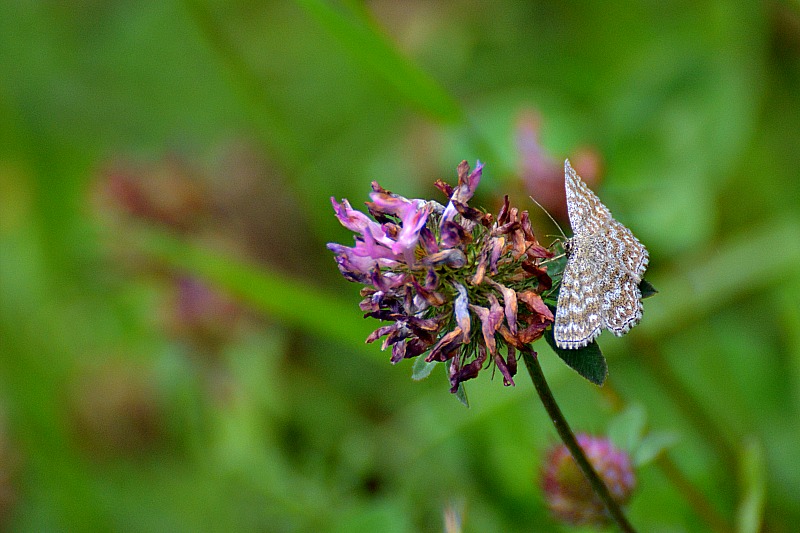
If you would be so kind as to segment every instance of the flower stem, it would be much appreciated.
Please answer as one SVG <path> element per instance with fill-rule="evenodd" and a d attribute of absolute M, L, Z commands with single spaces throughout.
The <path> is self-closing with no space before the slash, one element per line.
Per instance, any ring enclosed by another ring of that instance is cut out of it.
<path fill-rule="evenodd" d="M 591 465 L 577 441 L 568 423 L 564 417 L 548 385 L 538 360 L 537 354 L 528 347 L 522 350 L 524 361 L 538 394 L 560 437 L 573 457 L 595 492 L 603 502 L 611 516 L 621 530 L 627 533 L 635 533 L 635 529 L 628 521 L 619 505 L 614 499 L 603 481 Z"/>

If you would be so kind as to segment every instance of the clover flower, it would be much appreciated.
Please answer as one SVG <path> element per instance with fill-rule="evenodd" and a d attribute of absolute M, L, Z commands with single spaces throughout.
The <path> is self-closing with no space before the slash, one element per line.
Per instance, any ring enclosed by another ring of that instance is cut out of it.
<path fill-rule="evenodd" d="M 542 260 L 554 254 L 539 244 L 533 233 L 527 212 L 510 206 L 507 195 L 498 214 L 493 215 L 468 205 L 480 181 L 483 168 L 479 161 L 474 170 L 464 160 L 458 167 L 458 184 L 454 187 L 439 180 L 435 185 L 449 198 L 446 206 L 435 201 L 411 200 L 385 190 L 374 181 L 367 208 L 371 217 L 353 208 L 347 200 L 331 199 L 336 216 L 344 227 L 355 233 L 355 246 L 349 247 L 335 243 L 328 244 L 345 279 L 364 285 L 360 306 L 366 315 L 389 323 L 374 331 L 366 340 L 369 344 L 383 337 L 382 350 L 392 346 L 392 363 L 424 355 L 427 362 L 447 362 L 451 393 L 456 392 L 464 381 L 476 377 L 481 369 L 493 366 L 502 373 L 504 385 L 513 385 L 517 367 L 516 351 L 539 338 L 553 321 L 553 314 L 541 297 L 553 285 Z"/>
<path fill-rule="evenodd" d="M 610 523 L 610 517 L 602 501 L 592 488 L 565 445 L 559 444 L 548 453 L 541 481 L 547 505 L 554 517 L 570 525 L 582 525 L 603 526 Z M 636 482 L 628 454 L 614 447 L 608 439 L 578 433 L 576 438 L 587 458 L 608 488 L 613 498 L 620 504 L 627 503 L 635 487 Z"/>

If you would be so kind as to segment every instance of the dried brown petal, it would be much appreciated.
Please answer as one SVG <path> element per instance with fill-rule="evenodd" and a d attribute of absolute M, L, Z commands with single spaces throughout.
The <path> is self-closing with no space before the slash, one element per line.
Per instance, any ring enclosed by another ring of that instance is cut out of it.
<path fill-rule="evenodd" d="M 516 375 L 517 371 L 517 364 L 516 351 L 514 347 L 508 344 L 508 354 L 506 359 L 508 368 L 511 375 L 512 376 Z"/>
<path fill-rule="evenodd" d="M 463 185 L 467 182 L 467 178 L 469 177 L 470 170 L 470 166 L 466 160 L 461 161 L 457 167 L 458 183 L 459 186 Z"/>
<path fill-rule="evenodd" d="M 450 367 L 450 373 L 451 393 L 455 393 L 458 389 L 459 384 L 467 380 L 477 377 L 486 359 L 486 349 L 479 345 L 478 348 L 478 356 L 473 361 L 466 365 L 460 366 L 459 358 L 453 358 Z"/>
<path fill-rule="evenodd" d="M 510 346 L 512 346 L 518 349 L 523 349 L 524 345 L 517 336 L 511 334 L 507 326 L 501 325 L 497 330 L 503 338 L 506 343 Z"/>
<path fill-rule="evenodd" d="M 529 216 L 528 212 L 527 210 L 522 212 L 520 219 L 520 226 L 524 234 L 526 240 L 530 244 L 539 244 L 533 232 L 532 227 Z"/>
<path fill-rule="evenodd" d="M 539 244 L 532 244 L 528 241 L 525 253 L 530 258 L 552 258 L 555 254 L 550 250 L 544 247 Z"/>
<path fill-rule="evenodd" d="M 491 248 L 490 256 L 489 261 L 489 269 L 492 274 L 497 274 L 498 269 L 497 268 L 498 262 L 503 252 L 506 242 L 505 237 L 499 236 L 490 240 Z"/>
<path fill-rule="evenodd" d="M 429 290 L 419 284 L 413 276 L 411 279 L 413 285 L 416 290 L 418 295 L 425 299 L 429 304 L 436 307 L 440 306 L 444 304 L 446 300 L 443 295 L 435 291 Z"/>
<path fill-rule="evenodd" d="M 439 179 L 434 182 L 434 186 L 442 192 L 449 198 L 451 197 L 454 191 L 454 187 L 447 183 Z"/>
<path fill-rule="evenodd" d="M 518 259 L 527 253 L 528 244 L 523 233 L 518 225 L 516 232 L 515 230 L 511 235 L 513 246 L 513 255 L 515 259 Z"/>
<path fill-rule="evenodd" d="M 503 381 L 505 386 L 514 386 L 513 375 L 510 370 L 502 356 L 498 353 L 493 353 L 493 359 L 495 364 L 500 371 L 503 376 Z"/>
<path fill-rule="evenodd" d="M 505 194 L 503 204 L 497 216 L 497 225 L 502 226 L 506 224 L 509 220 L 509 196 Z"/>
<path fill-rule="evenodd" d="M 453 356 L 454 351 L 462 345 L 462 332 L 459 327 L 455 327 L 454 329 L 443 336 L 436 344 L 426 358 L 426 362 L 430 362 L 435 360 L 444 362 Z"/>
<path fill-rule="evenodd" d="M 541 292 L 548 290 L 552 288 L 552 280 L 548 274 L 546 267 L 540 267 L 531 262 L 526 261 L 521 264 L 523 270 L 529 274 L 537 278 L 538 284 L 538 291 Z"/>
<path fill-rule="evenodd" d="M 417 333 L 421 331 L 436 331 L 440 326 L 440 318 L 438 317 L 425 319 L 411 316 L 413 317 L 406 317 L 405 319 L 410 327 Z"/>
<path fill-rule="evenodd" d="M 475 269 L 475 273 L 470 281 L 471 284 L 476 286 L 482 283 L 486 272 L 488 261 L 488 252 L 485 248 L 480 252 L 478 264 Z"/>
<path fill-rule="evenodd" d="M 529 344 L 542 337 L 546 329 L 550 326 L 550 322 L 535 322 L 519 332 L 517 336 L 519 340 L 522 344 Z"/>
<path fill-rule="evenodd" d="M 506 321 L 509 327 L 510 332 L 515 336 L 517 332 L 517 312 L 518 308 L 517 299 L 517 295 L 515 291 L 503 285 L 498 283 L 488 277 L 487 280 L 493 287 L 501 292 L 504 304 Z"/>
<path fill-rule="evenodd" d="M 470 308 L 478 317 L 482 324 L 482 332 L 485 344 L 490 353 L 493 354 L 496 352 L 496 343 L 494 335 L 497 330 L 502 323 L 504 315 L 503 310 L 494 294 L 489 294 L 488 298 L 490 303 L 490 309 L 484 307 L 470 304 Z"/>
<path fill-rule="evenodd" d="M 544 302 L 539 294 L 531 290 L 527 290 L 517 294 L 518 300 L 523 302 L 531 312 L 535 313 L 540 315 L 551 322 L 555 319 L 552 312 Z"/>
<path fill-rule="evenodd" d="M 481 210 L 471 207 L 464 203 L 453 200 L 453 204 L 459 214 L 464 218 L 476 222 L 481 221 L 486 216 Z"/>
<path fill-rule="evenodd" d="M 410 358 L 415 357 L 420 355 L 430 348 L 434 344 L 435 338 L 431 338 L 430 340 L 419 338 L 412 338 L 407 341 L 405 351 L 404 358 Z"/>
<path fill-rule="evenodd" d="M 374 331 L 369 335 L 365 341 L 365 343 L 371 343 L 380 338 L 390 333 L 396 329 L 399 326 L 395 323 L 390 325 L 380 327 Z"/>

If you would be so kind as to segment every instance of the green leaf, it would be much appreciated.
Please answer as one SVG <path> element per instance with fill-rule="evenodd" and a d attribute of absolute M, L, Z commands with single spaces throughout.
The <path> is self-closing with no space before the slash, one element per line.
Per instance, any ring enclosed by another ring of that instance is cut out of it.
<path fill-rule="evenodd" d="M 593 341 L 586 347 L 575 350 L 567 350 L 559 348 L 555 342 L 552 328 L 548 328 L 544 334 L 544 338 L 556 354 L 569 366 L 584 378 L 597 385 L 602 386 L 608 374 L 607 363 L 597 343 Z"/>
<path fill-rule="evenodd" d="M 427 378 L 430 374 L 435 366 L 437 365 L 438 361 L 427 362 L 424 357 L 418 356 L 415 360 L 413 364 L 412 371 L 412 379 L 418 381 Z"/>
<path fill-rule="evenodd" d="M 651 462 L 663 452 L 672 447 L 679 441 L 679 435 L 674 432 L 650 432 L 640 442 L 638 446 L 634 451 L 632 457 L 634 466 L 639 467 L 643 466 Z"/>
<path fill-rule="evenodd" d="M 736 529 L 737 533 L 757 533 L 761 528 L 765 499 L 765 474 L 764 453 L 761 443 L 754 439 L 749 439 L 740 450 L 739 475 L 741 482 L 741 497 L 737 509 L 737 518 Z"/>
<path fill-rule="evenodd" d="M 463 382 L 458 384 L 459 385 L 457 390 L 455 394 L 457 399 L 466 407 L 469 408 L 469 403 L 465 387 Z"/>
<path fill-rule="evenodd" d="M 639 286 L 641 293 L 641 298 L 645 299 L 653 296 L 659 292 L 650 282 L 645 279 L 642 279 Z"/>
<path fill-rule="evenodd" d="M 395 45 L 374 28 L 370 27 L 365 21 L 338 11 L 324 0 L 294 0 L 313 19 L 341 44 L 350 56 L 364 67 L 368 73 L 387 82 L 403 99 L 437 118 L 448 121 L 455 121 L 461 118 L 463 113 L 459 104 L 435 79 L 420 69 L 411 61 L 400 54 Z"/>
<path fill-rule="evenodd" d="M 607 435 L 616 446 L 630 453 L 637 449 L 641 442 L 645 429 L 647 417 L 646 412 L 643 406 L 639 404 L 632 404 L 623 411 L 615 416 L 609 423 L 607 427 Z"/>

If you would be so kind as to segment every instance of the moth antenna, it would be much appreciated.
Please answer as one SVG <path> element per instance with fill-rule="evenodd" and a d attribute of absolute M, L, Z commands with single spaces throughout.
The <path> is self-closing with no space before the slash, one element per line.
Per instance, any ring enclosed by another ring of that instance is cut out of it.
<path fill-rule="evenodd" d="M 540 203 L 531 196 L 528 196 L 548 217 L 558 229 L 562 236 L 564 240 L 568 240 L 561 227 L 557 221 L 552 216 Z"/>
<path fill-rule="evenodd" d="M 547 264 L 557 260 L 565 256 L 566 256 L 566 252 L 548 259 L 541 261 L 537 264 L 542 265 Z"/>

